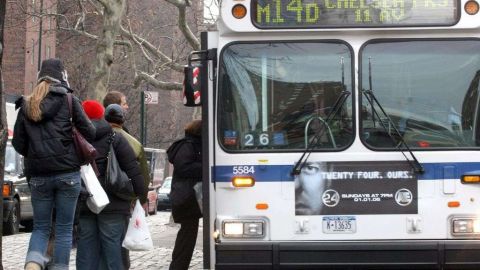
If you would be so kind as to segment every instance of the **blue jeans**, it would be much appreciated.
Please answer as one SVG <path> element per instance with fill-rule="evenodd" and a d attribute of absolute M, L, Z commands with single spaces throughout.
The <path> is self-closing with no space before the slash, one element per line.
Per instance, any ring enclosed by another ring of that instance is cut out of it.
<path fill-rule="evenodd" d="M 79 226 L 79 237 L 77 247 L 76 266 L 77 270 L 120 270 L 124 269 L 122 261 L 122 256 L 121 249 L 126 229 L 126 222 L 127 216 L 122 214 L 106 213 L 101 213 L 97 215 L 92 214 L 85 215 L 80 217 Z"/>
<path fill-rule="evenodd" d="M 73 172 L 50 176 L 40 177 L 32 177 L 30 181 L 31 195 L 34 223 L 33 229 L 26 258 L 26 263 L 31 262 L 37 263 L 44 268 L 49 259 L 46 254 L 49 237 L 51 232 L 52 220 L 52 214 L 54 207 L 56 211 L 55 226 L 55 233 L 54 254 L 53 263 L 49 269 L 59 269 L 63 270 L 69 268 L 70 252 L 72 245 L 72 233 L 74 217 L 76 205 L 80 190 L 80 172 Z"/>

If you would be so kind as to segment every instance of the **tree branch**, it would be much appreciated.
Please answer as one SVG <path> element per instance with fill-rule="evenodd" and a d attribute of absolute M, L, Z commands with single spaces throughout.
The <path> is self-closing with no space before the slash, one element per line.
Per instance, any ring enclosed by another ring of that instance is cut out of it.
<path fill-rule="evenodd" d="M 120 26 L 120 30 L 121 34 L 136 42 L 137 44 L 141 44 L 148 52 L 154 55 L 162 61 L 166 63 L 169 67 L 178 72 L 183 72 L 183 65 L 177 64 L 172 61 L 172 59 L 167 56 L 162 52 L 145 39 L 140 37 L 137 35 L 128 31 L 122 26 Z"/>
<path fill-rule="evenodd" d="M 190 28 L 188 26 L 186 20 L 186 7 L 191 5 L 190 4 L 188 0 L 164 0 L 169 3 L 170 3 L 178 8 L 179 12 L 178 22 L 178 26 L 181 31 L 190 45 L 191 45 L 194 50 L 199 50 L 200 48 L 200 43 L 197 38 L 192 32 Z"/>
<path fill-rule="evenodd" d="M 173 82 L 165 82 L 158 80 L 155 78 L 144 72 L 141 72 L 136 75 L 133 85 L 134 88 L 138 88 L 143 80 L 144 81 L 155 87 L 159 88 L 163 90 L 172 90 L 176 91 L 182 89 L 182 84 Z"/>
<path fill-rule="evenodd" d="M 127 20 L 129 29 L 129 34 L 133 37 L 132 40 L 138 45 L 141 50 L 144 57 L 150 64 L 154 65 L 154 63 L 152 59 L 148 54 L 145 49 L 135 36 L 131 28 L 130 20 Z"/>

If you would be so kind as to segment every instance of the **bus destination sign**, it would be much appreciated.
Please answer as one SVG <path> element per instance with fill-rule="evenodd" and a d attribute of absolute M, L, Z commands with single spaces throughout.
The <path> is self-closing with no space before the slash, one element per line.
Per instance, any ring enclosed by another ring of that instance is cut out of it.
<path fill-rule="evenodd" d="M 321 28 L 344 27 L 376 27 L 409 26 L 450 26 L 458 22 L 460 14 L 459 5 L 460 0 L 252 0 L 251 13 L 253 24 L 262 29 L 281 28 Z"/>

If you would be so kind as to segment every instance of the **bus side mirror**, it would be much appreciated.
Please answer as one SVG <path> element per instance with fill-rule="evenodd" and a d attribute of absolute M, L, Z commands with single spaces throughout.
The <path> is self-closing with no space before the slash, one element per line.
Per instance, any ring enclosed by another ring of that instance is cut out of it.
<path fill-rule="evenodd" d="M 201 105 L 201 64 L 196 64 L 194 65 L 189 65 L 184 67 L 184 71 L 183 94 L 183 100 L 184 106 L 192 107 Z"/>

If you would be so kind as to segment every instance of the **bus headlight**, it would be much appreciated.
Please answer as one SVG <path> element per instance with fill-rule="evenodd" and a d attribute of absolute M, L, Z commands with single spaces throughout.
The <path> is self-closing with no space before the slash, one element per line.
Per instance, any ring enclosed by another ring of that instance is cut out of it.
<path fill-rule="evenodd" d="M 263 238 L 265 235 L 265 221 L 261 220 L 227 220 L 222 222 L 222 231 L 223 237 L 230 238 Z"/>
<path fill-rule="evenodd" d="M 451 219 L 452 233 L 455 236 L 461 236 L 476 235 L 480 234 L 480 219 L 476 217 L 456 217 Z"/>

